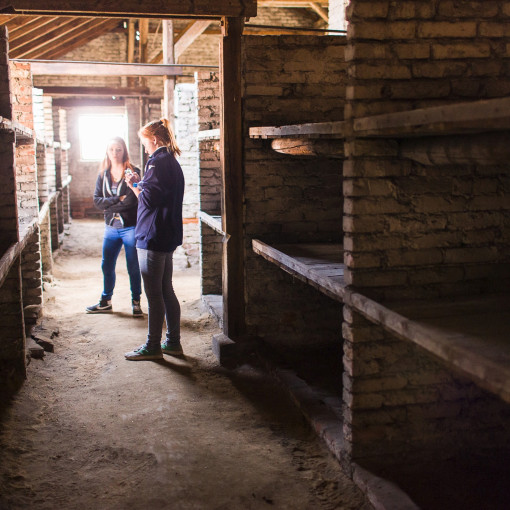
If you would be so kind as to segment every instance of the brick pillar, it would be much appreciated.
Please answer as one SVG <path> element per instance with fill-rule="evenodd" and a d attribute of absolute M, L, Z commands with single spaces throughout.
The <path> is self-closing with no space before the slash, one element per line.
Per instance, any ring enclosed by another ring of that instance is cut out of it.
<path fill-rule="evenodd" d="M 399 140 L 377 139 L 358 139 L 354 136 L 347 140 L 344 168 L 344 242 L 347 283 L 361 293 L 381 302 L 477 295 L 508 284 L 507 273 L 494 271 L 508 263 L 509 230 L 508 225 L 509 196 L 501 184 L 502 173 L 492 167 L 462 165 L 424 166 L 399 156 Z M 351 0 L 349 7 L 348 45 L 346 51 L 349 77 L 345 118 L 350 119 L 441 104 L 508 95 L 509 80 L 504 71 L 508 57 L 510 1 L 492 2 L 398 2 L 374 0 Z M 413 344 L 394 337 L 345 307 L 343 331 L 345 342 L 343 399 L 345 407 L 346 453 L 358 462 L 366 459 L 402 460 L 406 457 L 448 456 L 461 449 L 508 444 L 509 438 L 503 424 L 508 417 L 510 408 Z"/>
<path fill-rule="evenodd" d="M 25 337 L 21 293 L 21 283 L 20 262 L 19 257 L 14 263 L 4 282 L 0 287 L 0 304 L 2 311 L 2 326 L 0 336 L 0 392 L 13 389 L 20 385 L 26 376 L 25 359 Z M 17 195 L 15 176 L 15 156 L 14 135 L 10 133 L 1 133 L 0 138 L 0 177 L 2 184 L 0 191 L 0 257 L 11 246 L 18 241 Z M 0 26 L 0 115 L 12 120 L 12 113 L 10 87 L 10 68 L 8 62 L 8 45 L 7 30 L 5 26 Z"/>
<path fill-rule="evenodd" d="M 42 310 L 43 296 L 41 256 L 41 252 L 39 238 L 39 230 L 36 230 L 30 238 L 21 256 L 22 289 L 23 301 L 23 306 L 25 325 L 29 327 L 35 323 L 41 314 Z"/>

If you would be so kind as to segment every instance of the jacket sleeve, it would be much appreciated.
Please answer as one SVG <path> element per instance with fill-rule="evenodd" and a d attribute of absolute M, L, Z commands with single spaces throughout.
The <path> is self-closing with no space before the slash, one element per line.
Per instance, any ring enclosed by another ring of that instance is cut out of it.
<path fill-rule="evenodd" d="M 125 192 L 126 198 L 122 201 L 119 199 L 118 203 L 113 204 L 106 209 L 108 212 L 119 213 L 126 212 L 132 209 L 136 209 L 138 204 L 138 199 L 131 189 L 123 181 L 123 185 L 127 191 Z M 134 166 L 133 171 L 139 175 L 140 175 L 140 170 Z"/>
<path fill-rule="evenodd" d="M 157 165 L 160 162 L 155 161 L 153 166 L 147 170 L 144 176 L 142 186 L 142 191 L 138 197 L 138 201 L 142 203 L 147 209 L 151 210 L 156 209 L 165 203 L 165 195 L 164 185 L 161 181 Z"/>
<path fill-rule="evenodd" d="M 103 192 L 103 182 L 104 176 L 98 174 L 98 176 L 94 193 L 94 204 L 97 209 L 105 211 L 107 209 L 111 206 L 121 201 L 117 196 L 108 197 L 104 197 Z"/>

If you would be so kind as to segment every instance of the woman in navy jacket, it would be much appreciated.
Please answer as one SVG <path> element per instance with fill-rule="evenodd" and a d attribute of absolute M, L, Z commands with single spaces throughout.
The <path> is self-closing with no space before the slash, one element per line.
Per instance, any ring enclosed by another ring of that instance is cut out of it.
<path fill-rule="evenodd" d="M 100 166 L 94 194 L 94 206 L 104 212 L 105 225 L 102 254 L 103 290 L 98 303 L 86 308 L 86 313 L 112 313 L 111 301 L 116 281 L 116 262 L 123 245 L 125 251 L 127 267 L 130 281 L 133 317 L 144 317 L 140 306 L 141 284 L 141 279 L 135 243 L 135 231 L 137 204 L 136 197 L 125 181 L 126 172 L 139 174 L 139 170 L 131 164 L 127 148 L 123 139 L 118 136 L 109 140 L 105 157 Z"/>
<path fill-rule="evenodd" d="M 138 198 L 137 223 L 135 231 L 137 252 L 146 295 L 148 302 L 148 334 L 146 343 L 132 351 L 125 354 L 126 359 L 134 360 L 161 359 L 163 354 L 178 355 L 183 353 L 180 341 L 180 306 L 172 285 L 173 252 L 183 241 L 182 210 L 184 187 L 184 176 L 180 165 L 176 159 L 176 155 L 180 155 L 180 150 L 176 144 L 175 137 L 167 119 L 162 119 L 147 124 L 139 130 L 138 134 L 149 156 L 142 181 L 135 173 L 127 177 L 126 181 Z M 163 323 L 164 318 L 167 326 L 165 342 L 161 343 Z"/>

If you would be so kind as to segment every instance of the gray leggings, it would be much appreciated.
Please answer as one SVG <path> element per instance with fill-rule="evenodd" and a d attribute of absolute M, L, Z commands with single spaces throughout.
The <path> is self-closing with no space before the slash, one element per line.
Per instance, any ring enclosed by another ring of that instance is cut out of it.
<path fill-rule="evenodd" d="M 179 302 L 175 294 L 172 284 L 173 261 L 172 263 L 173 252 L 159 252 L 137 248 L 140 269 L 148 302 L 148 330 L 147 345 L 151 348 L 159 347 L 162 335 L 163 322 L 165 318 L 167 323 L 166 340 L 171 343 L 176 344 L 180 343 L 180 319 L 181 311 Z"/>

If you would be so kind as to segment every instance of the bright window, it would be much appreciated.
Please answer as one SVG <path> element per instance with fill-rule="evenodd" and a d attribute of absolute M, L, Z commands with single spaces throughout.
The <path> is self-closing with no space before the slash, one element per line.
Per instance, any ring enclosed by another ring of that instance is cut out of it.
<path fill-rule="evenodd" d="M 83 114 L 79 116 L 79 134 L 81 159 L 89 161 L 101 161 L 105 156 L 108 141 L 113 137 L 119 136 L 127 141 L 127 119 L 125 115 L 121 114 Z"/>

